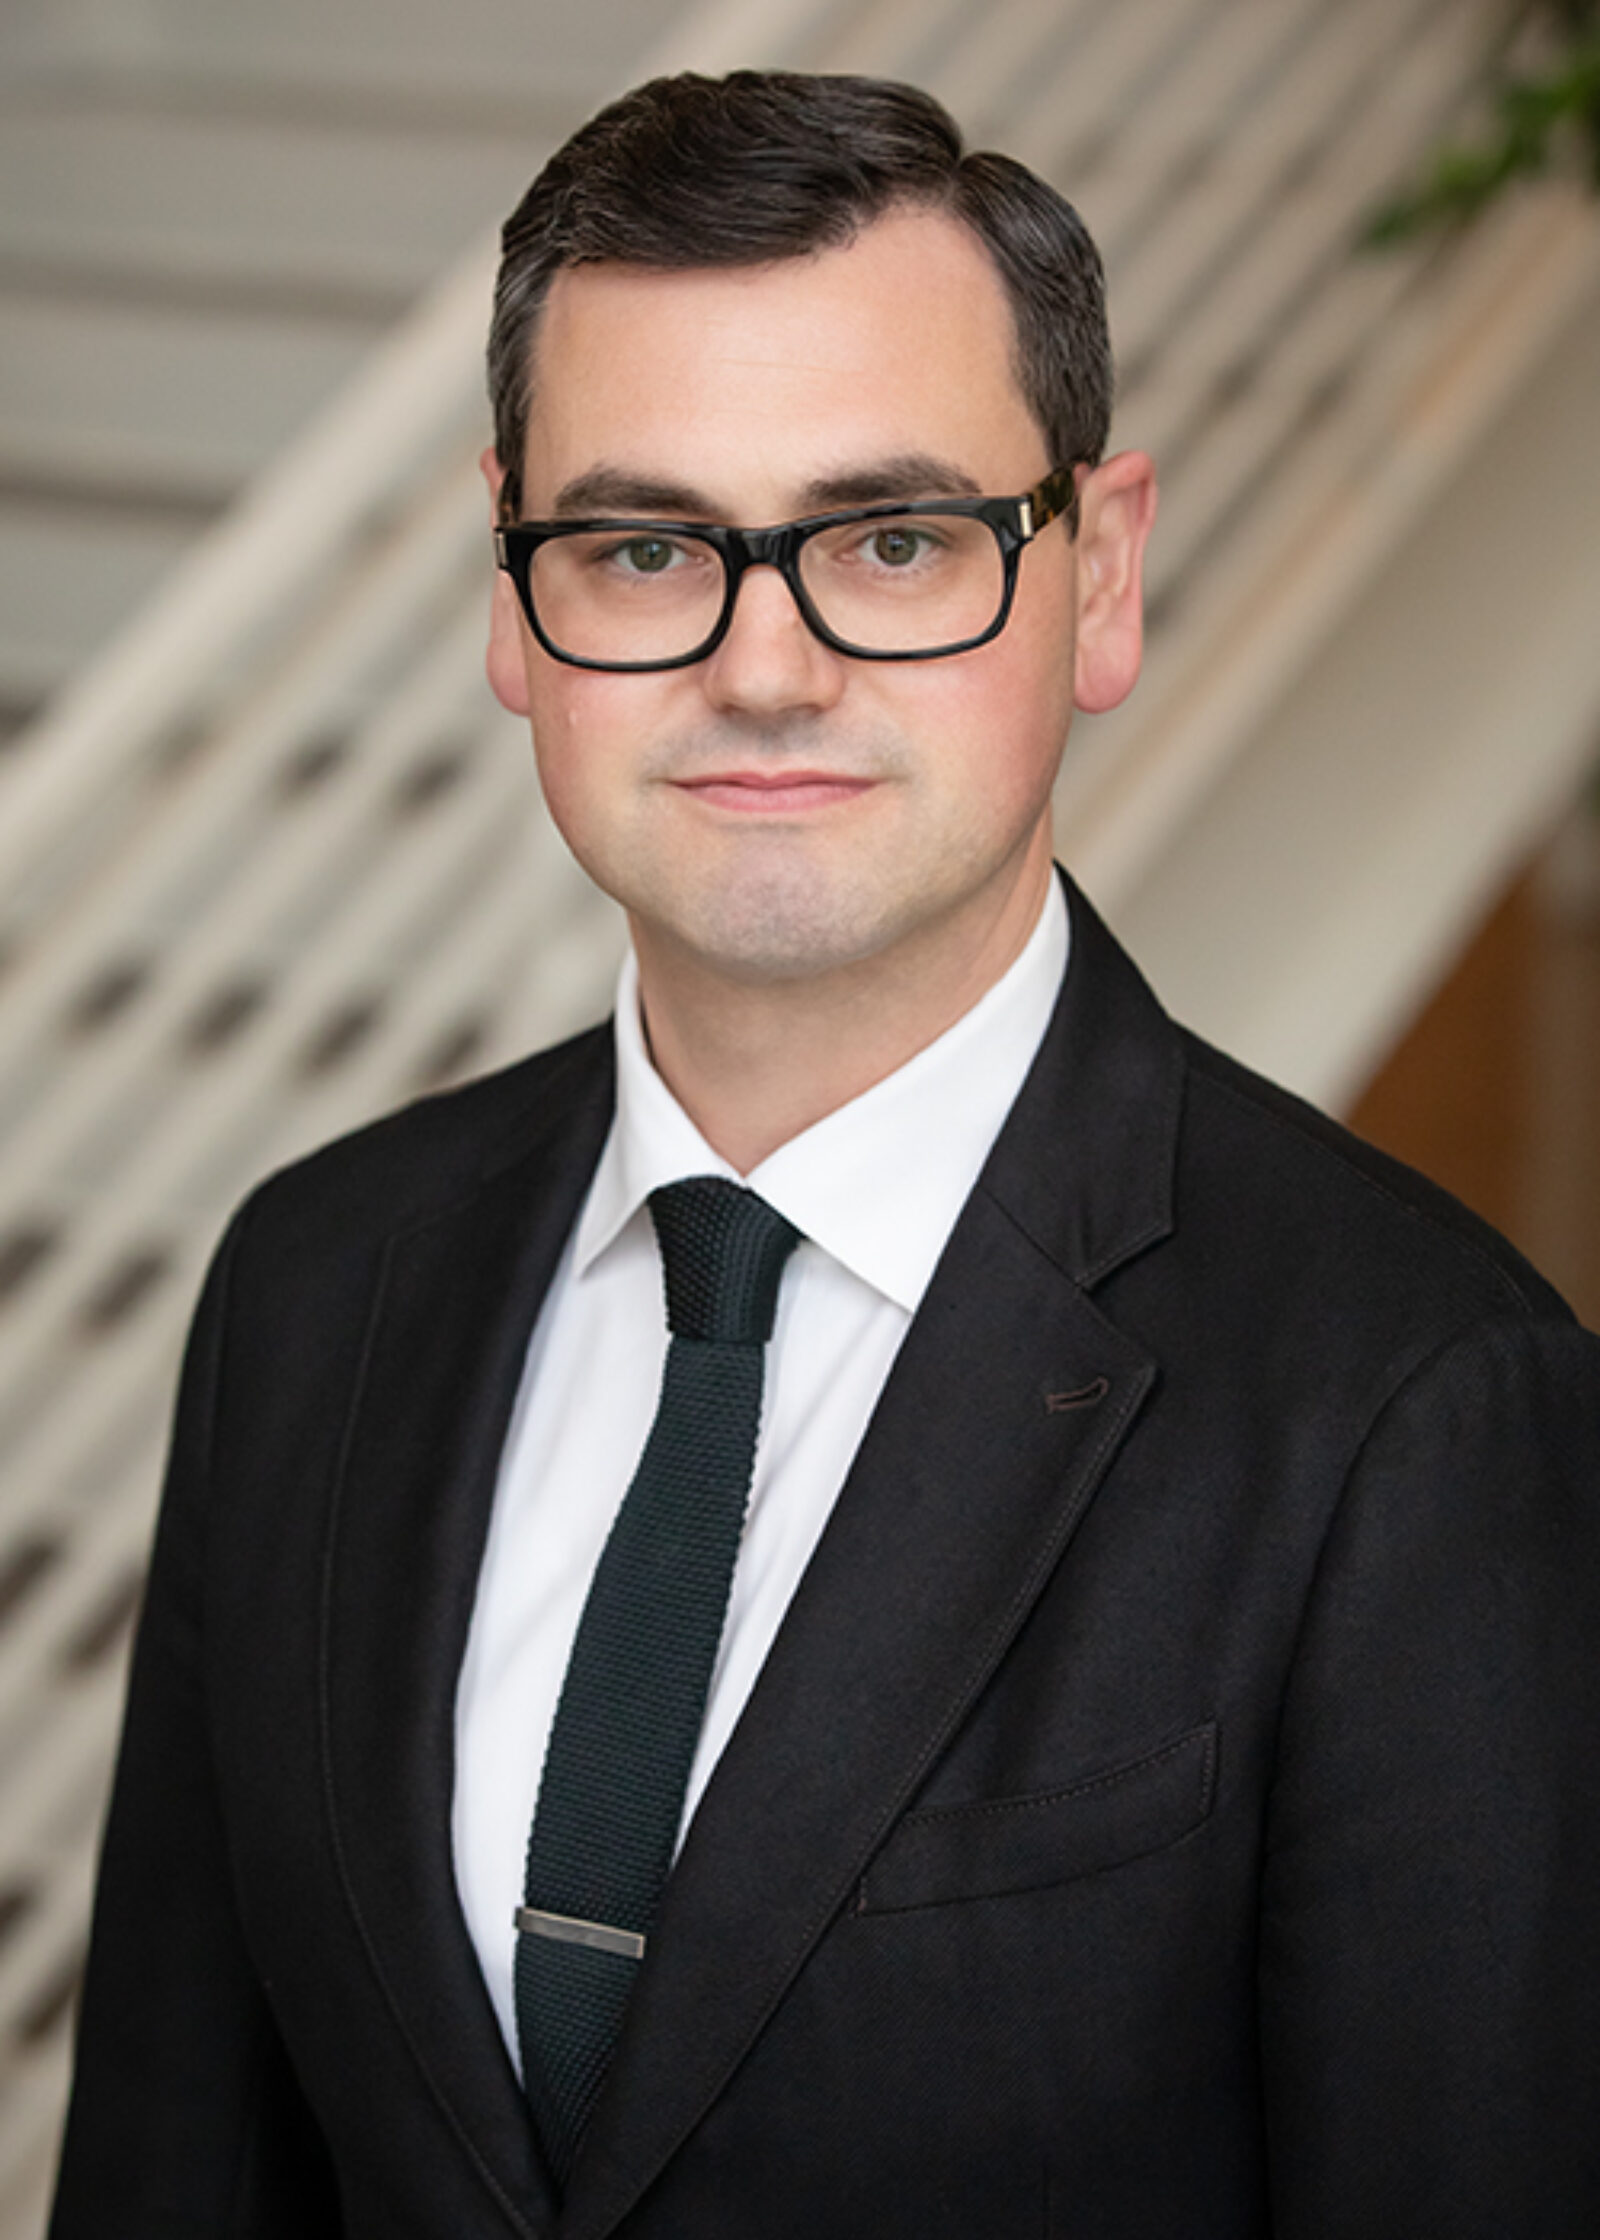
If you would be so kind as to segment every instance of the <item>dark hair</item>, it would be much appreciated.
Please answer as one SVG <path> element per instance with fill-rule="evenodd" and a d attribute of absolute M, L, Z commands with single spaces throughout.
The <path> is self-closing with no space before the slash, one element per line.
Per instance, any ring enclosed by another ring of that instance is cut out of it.
<path fill-rule="evenodd" d="M 497 449 L 506 473 L 502 517 L 519 513 L 535 326 L 549 286 L 560 268 L 596 261 L 661 269 L 748 266 L 847 244 L 861 227 L 895 206 L 928 206 L 969 225 L 993 259 L 1012 306 L 1018 384 L 1047 441 L 1052 467 L 1100 460 L 1109 425 L 1112 381 L 1101 263 L 1092 239 L 1072 206 L 1026 167 L 998 153 L 965 153 L 959 128 L 936 100 L 913 87 L 869 78 L 738 71 L 718 80 L 689 73 L 647 82 L 599 112 L 550 159 L 504 226 L 487 367 Z"/>

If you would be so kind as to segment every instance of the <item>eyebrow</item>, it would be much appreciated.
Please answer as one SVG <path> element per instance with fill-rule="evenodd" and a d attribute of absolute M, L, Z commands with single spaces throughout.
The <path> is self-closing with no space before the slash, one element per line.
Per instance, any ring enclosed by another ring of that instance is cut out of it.
<path fill-rule="evenodd" d="M 685 484 L 649 477 L 620 468 L 602 466 L 589 470 L 566 482 L 556 497 L 552 515 L 556 518 L 580 518 L 590 515 L 670 515 L 714 519 L 717 511 L 704 494 Z"/>
<path fill-rule="evenodd" d="M 982 487 L 968 472 L 948 461 L 925 453 L 905 453 L 807 483 L 802 494 L 808 511 L 900 500 L 912 502 L 947 496 L 982 496 Z"/>
<path fill-rule="evenodd" d="M 802 514 L 898 500 L 909 502 L 959 495 L 982 495 L 982 486 L 964 469 L 931 454 L 914 452 L 895 455 L 810 480 L 799 493 Z M 552 518 L 577 519 L 594 515 L 661 516 L 712 521 L 724 518 L 722 510 L 704 492 L 692 486 L 615 467 L 599 466 L 568 480 L 556 497 Z"/>

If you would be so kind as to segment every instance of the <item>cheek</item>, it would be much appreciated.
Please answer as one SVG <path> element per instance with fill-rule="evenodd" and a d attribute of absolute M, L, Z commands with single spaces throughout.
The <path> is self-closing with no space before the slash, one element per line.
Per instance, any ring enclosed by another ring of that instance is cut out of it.
<path fill-rule="evenodd" d="M 625 819 L 637 794 L 637 778 L 651 738 L 660 731 L 660 718 L 648 680 L 584 672 L 536 656 L 529 669 L 530 718 L 536 762 L 546 801 L 559 829 L 570 839 L 602 835 Z"/>
<path fill-rule="evenodd" d="M 554 663 L 530 664 L 529 682 L 530 722 L 537 770 L 550 813 L 563 833 L 571 837 L 569 828 L 588 821 L 587 798 L 604 765 L 603 740 L 584 720 L 580 697 L 572 687 L 581 680 L 577 672 L 562 673 Z"/>
<path fill-rule="evenodd" d="M 907 708 L 905 728 L 910 737 L 939 742 L 938 758 L 945 786 L 977 824 L 1010 824 L 1019 814 L 1032 818 L 1050 795 L 1072 714 L 1070 634 L 1011 629 L 972 657 L 956 657 L 946 678 L 927 680 L 943 689 L 928 693 L 924 709 Z"/>
<path fill-rule="evenodd" d="M 999 691 L 1003 728 L 995 741 L 999 753 L 1002 741 L 1008 745 L 1018 781 L 1025 784 L 1042 773 L 1044 785 L 1052 784 L 1073 716 L 1074 636 L 1070 603 L 1042 601 L 1020 612 L 999 645 L 1004 651 L 1006 669 Z"/>
<path fill-rule="evenodd" d="M 1070 556 L 1070 546 L 1040 556 L 1051 563 L 1020 588 L 1012 622 L 1002 642 L 1011 641 L 1011 652 L 1019 667 L 1019 686 L 1031 690 L 1058 709 L 1064 702 L 1070 712 L 1076 641 L 1075 579 Z"/>

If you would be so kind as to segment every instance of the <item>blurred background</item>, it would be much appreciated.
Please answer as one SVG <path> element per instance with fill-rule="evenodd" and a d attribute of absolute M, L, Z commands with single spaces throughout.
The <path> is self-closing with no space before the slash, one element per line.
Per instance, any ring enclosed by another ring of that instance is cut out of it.
<path fill-rule="evenodd" d="M 526 743 L 480 681 L 490 549 L 473 459 L 487 432 L 479 369 L 495 226 L 549 150 L 605 97 L 655 69 L 773 64 L 912 77 L 1074 197 L 1106 251 L 1122 381 L 1116 440 L 1153 449 L 1164 472 L 1146 679 L 1126 709 L 1077 728 L 1059 793 L 1059 846 L 1179 1015 L 1439 1177 L 1491 1217 L 1600 1323 L 1600 206 L 1585 175 L 1582 99 L 1546 148 L 1525 88 L 1556 84 L 1594 9 L 1491 0 L 249 0 L 9 0 L 0 24 L 0 2240 L 35 2240 L 48 2190 L 97 1829 L 180 1335 L 205 1256 L 229 1205 L 263 1169 L 382 1108 L 563 1033 L 606 1008 L 619 930 L 543 820 Z M 1376 211 L 1421 182 L 1423 207 L 1364 247 Z"/>

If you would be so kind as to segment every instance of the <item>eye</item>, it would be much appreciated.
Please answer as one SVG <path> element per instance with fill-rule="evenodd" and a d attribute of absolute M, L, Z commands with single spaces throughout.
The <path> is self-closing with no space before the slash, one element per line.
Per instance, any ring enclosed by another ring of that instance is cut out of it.
<path fill-rule="evenodd" d="M 613 548 L 609 556 L 613 563 L 630 572 L 643 575 L 660 574 L 671 568 L 683 555 L 680 548 L 668 540 L 660 537 L 635 537 Z"/>
<path fill-rule="evenodd" d="M 880 565 L 893 569 L 909 566 L 924 556 L 932 541 L 924 533 L 902 524 L 890 524 L 877 529 L 870 538 L 868 548 L 871 558 Z"/>

